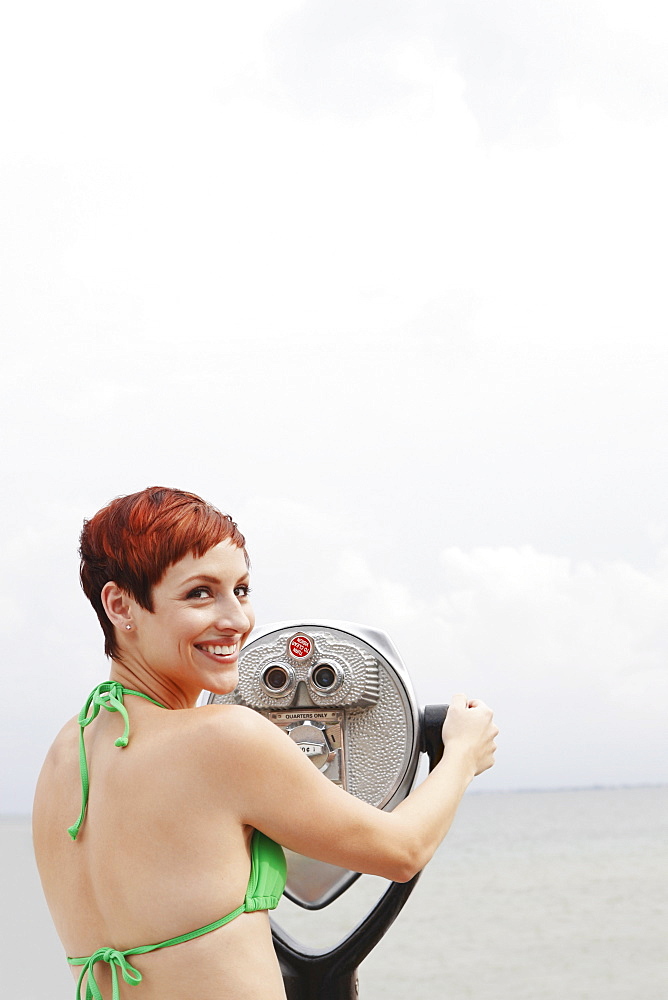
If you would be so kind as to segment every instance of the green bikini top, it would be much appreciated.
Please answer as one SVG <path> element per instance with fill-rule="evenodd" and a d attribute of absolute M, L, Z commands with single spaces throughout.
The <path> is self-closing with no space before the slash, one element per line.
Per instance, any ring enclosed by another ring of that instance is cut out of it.
<path fill-rule="evenodd" d="M 127 957 L 146 953 L 185 942 L 220 928 L 244 912 L 273 909 L 278 905 L 286 884 L 286 862 L 282 847 L 256 829 L 252 836 L 250 876 L 243 903 L 229 914 L 198 929 L 158 943 L 120 951 L 112 948 L 101 948 L 88 957 L 66 959 L 71 966 L 83 966 L 76 988 L 76 999 L 81 1000 L 82 979 L 87 975 L 85 1000 L 104 1000 L 94 975 L 94 965 L 102 960 L 110 965 L 112 977 L 112 1000 L 119 1000 L 118 969 L 126 983 L 132 985 L 141 982 L 142 974 L 128 962 Z M 125 688 L 118 682 L 106 681 L 94 689 L 79 716 L 79 753 L 82 794 L 82 804 L 79 819 L 67 831 L 75 841 L 88 809 L 89 776 L 84 743 L 84 730 L 97 716 L 102 708 L 111 712 L 120 712 L 124 720 L 124 733 L 114 742 L 117 747 L 127 747 L 129 740 L 129 718 L 123 702 L 124 694 L 142 697 L 163 708 L 161 704 L 143 693 Z"/>

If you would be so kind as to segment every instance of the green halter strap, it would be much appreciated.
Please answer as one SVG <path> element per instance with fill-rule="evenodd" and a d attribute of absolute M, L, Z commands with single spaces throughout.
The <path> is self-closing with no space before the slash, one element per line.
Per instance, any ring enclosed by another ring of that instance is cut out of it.
<path fill-rule="evenodd" d="M 141 697 L 162 708 L 166 707 L 149 696 L 141 692 L 125 688 L 119 682 L 105 681 L 95 687 L 78 717 L 79 731 L 79 757 L 82 794 L 82 802 L 80 814 L 76 822 L 68 830 L 70 837 L 75 841 L 85 817 L 88 802 L 89 788 L 89 778 L 84 739 L 84 730 L 98 715 L 102 708 L 110 712 L 120 712 L 124 721 L 124 733 L 115 742 L 115 746 L 122 748 L 128 745 L 129 737 L 129 717 L 123 702 L 124 695 L 128 694 Z"/>

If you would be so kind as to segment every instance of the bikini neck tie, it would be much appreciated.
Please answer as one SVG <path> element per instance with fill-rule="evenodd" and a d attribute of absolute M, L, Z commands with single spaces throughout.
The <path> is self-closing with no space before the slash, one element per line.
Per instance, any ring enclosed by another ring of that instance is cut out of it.
<path fill-rule="evenodd" d="M 70 837 L 75 841 L 85 817 L 88 802 L 89 788 L 89 778 L 84 739 L 84 730 L 98 715 L 102 708 L 110 712 L 120 712 L 124 721 L 124 734 L 115 741 L 115 746 L 122 748 L 127 746 L 129 741 L 129 717 L 122 698 L 127 694 L 141 697 L 162 708 L 166 707 L 144 693 L 123 687 L 118 681 L 105 681 L 95 687 L 78 717 L 79 733 L 79 757 L 82 794 L 82 802 L 80 814 L 76 822 L 68 830 Z M 96 1000 L 98 994 L 93 994 Z"/>
<path fill-rule="evenodd" d="M 94 965 L 100 961 L 108 963 L 111 971 L 112 985 L 112 1000 L 119 1000 L 120 996 L 118 978 L 118 969 L 120 969 L 124 980 L 130 985 L 135 985 L 142 981 L 142 974 L 130 964 L 123 952 L 110 948 L 101 948 L 88 958 L 84 960 L 75 962 L 83 966 L 77 985 L 77 996 L 81 997 L 81 986 L 84 977 L 87 973 L 85 1000 L 104 1000 L 94 975 Z"/>

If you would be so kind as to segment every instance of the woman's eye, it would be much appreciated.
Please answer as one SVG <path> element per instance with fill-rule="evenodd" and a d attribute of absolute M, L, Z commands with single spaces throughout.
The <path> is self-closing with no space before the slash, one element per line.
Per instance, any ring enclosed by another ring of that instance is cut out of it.
<path fill-rule="evenodd" d="M 199 587 L 194 589 L 187 595 L 187 599 L 203 599 L 210 596 L 210 590 L 206 587 Z"/>
<path fill-rule="evenodd" d="M 234 589 L 235 596 L 240 597 L 248 597 L 251 592 L 251 589 L 249 585 L 240 585 Z"/>

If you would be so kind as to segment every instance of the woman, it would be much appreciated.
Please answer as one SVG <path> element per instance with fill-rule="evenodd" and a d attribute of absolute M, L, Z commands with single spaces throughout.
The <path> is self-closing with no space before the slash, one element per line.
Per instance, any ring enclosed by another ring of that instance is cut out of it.
<path fill-rule="evenodd" d="M 444 725 L 444 757 L 427 780 L 389 814 L 350 796 L 319 773 L 291 740 L 257 712 L 235 705 L 195 706 L 202 689 L 225 695 L 236 687 L 238 655 L 254 624 L 245 541 L 234 522 L 196 496 L 172 489 L 152 488 L 116 499 L 84 525 L 81 540 L 81 582 L 100 619 L 111 664 L 110 681 L 99 685 L 79 717 L 66 724 L 48 754 L 37 787 L 33 817 L 35 852 L 46 898 L 79 985 L 76 994 L 90 998 L 149 1000 L 280 1000 L 285 994 L 271 939 L 268 910 L 276 905 L 284 884 L 284 861 L 278 844 L 321 861 L 399 881 L 408 880 L 427 863 L 448 830 L 465 789 L 474 776 L 492 765 L 497 731 L 487 706 L 455 695 Z"/>

